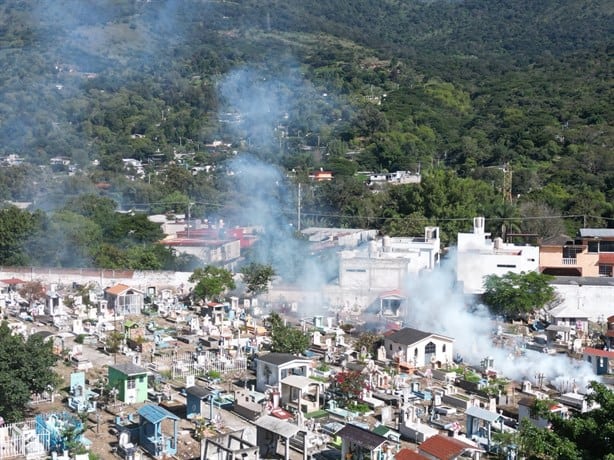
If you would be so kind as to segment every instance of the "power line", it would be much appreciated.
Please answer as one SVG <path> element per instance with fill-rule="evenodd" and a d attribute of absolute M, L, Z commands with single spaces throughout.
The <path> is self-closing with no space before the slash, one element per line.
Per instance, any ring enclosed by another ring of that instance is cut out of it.
<path fill-rule="evenodd" d="M 321 212 L 305 212 L 302 207 L 299 211 L 294 209 L 282 208 L 277 210 L 283 214 L 292 216 L 328 218 L 359 219 L 384 220 L 394 221 L 403 220 L 409 220 L 421 222 L 443 222 L 464 221 L 471 222 L 475 216 L 469 217 L 442 217 L 438 218 L 399 216 L 382 216 L 354 214 L 325 213 Z M 581 214 L 568 214 L 570 215 L 528 216 L 511 217 L 485 216 L 485 219 L 489 221 L 524 221 L 535 220 L 564 219 L 585 218 L 598 219 L 606 221 L 614 221 L 614 218 L 600 216 Z M 180 202 L 172 202 L 157 201 L 153 202 L 128 203 L 132 206 L 176 205 L 202 205 L 210 207 L 223 208 L 227 204 L 199 201 L 190 201 L 190 203 Z"/>

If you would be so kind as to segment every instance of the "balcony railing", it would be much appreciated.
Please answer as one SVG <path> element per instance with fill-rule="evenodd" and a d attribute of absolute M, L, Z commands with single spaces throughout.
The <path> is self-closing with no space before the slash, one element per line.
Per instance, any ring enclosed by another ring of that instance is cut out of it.
<path fill-rule="evenodd" d="M 562 258 L 562 265 L 576 265 L 577 263 L 577 259 L 575 258 Z"/>

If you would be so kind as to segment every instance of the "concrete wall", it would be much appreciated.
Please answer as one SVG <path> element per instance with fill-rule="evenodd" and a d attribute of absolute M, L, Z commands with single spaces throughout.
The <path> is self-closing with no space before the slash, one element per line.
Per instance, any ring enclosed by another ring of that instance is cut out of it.
<path fill-rule="evenodd" d="M 189 272 L 110 270 L 86 269 L 68 269 L 25 267 L 0 267 L 0 279 L 17 278 L 27 281 L 38 280 L 46 284 L 56 283 L 62 285 L 95 283 L 102 288 L 122 283 L 145 292 L 148 287 L 156 287 L 156 289 L 183 287 L 186 293 L 189 289 L 188 277 L 193 273 Z"/>
<path fill-rule="evenodd" d="M 605 319 L 614 313 L 614 279 L 611 284 L 603 285 L 589 285 L 585 284 L 579 279 L 577 284 L 556 284 L 556 280 L 551 284 L 555 289 L 561 300 L 563 305 L 570 308 L 577 308 L 586 314 L 589 320 L 595 322 L 599 321 L 605 323 Z"/>

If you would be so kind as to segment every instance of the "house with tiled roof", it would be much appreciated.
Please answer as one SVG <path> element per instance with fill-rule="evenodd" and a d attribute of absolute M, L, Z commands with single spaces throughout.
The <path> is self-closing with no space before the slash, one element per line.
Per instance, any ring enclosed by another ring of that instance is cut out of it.
<path fill-rule="evenodd" d="M 455 438 L 441 435 L 437 435 L 428 439 L 418 446 L 418 452 L 427 459 L 434 460 L 453 460 L 461 458 L 466 459 L 479 459 L 483 451 L 477 447 Z"/>
<path fill-rule="evenodd" d="M 107 302 L 108 308 L 114 310 L 117 315 L 140 315 L 144 302 L 144 292 L 124 284 L 119 283 L 105 289 L 104 293 L 104 297 Z"/>
<path fill-rule="evenodd" d="M 387 335 L 384 339 L 384 346 L 386 350 L 386 357 L 393 360 L 398 367 L 403 367 L 408 369 L 421 368 L 427 366 L 431 366 L 438 369 L 448 363 L 452 363 L 453 355 L 453 345 L 454 339 L 449 337 L 434 333 L 417 330 L 412 328 L 407 327 Z"/>
<path fill-rule="evenodd" d="M 588 347 L 583 350 L 583 360 L 589 363 L 593 371 L 597 375 L 614 374 L 614 351 L 613 351 Z"/>
<path fill-rule="evenodd" d="M 409 448 L 403 448 L 395 454 L 394 459 L 397 460 L 429 460 L 429 458 Z"/>

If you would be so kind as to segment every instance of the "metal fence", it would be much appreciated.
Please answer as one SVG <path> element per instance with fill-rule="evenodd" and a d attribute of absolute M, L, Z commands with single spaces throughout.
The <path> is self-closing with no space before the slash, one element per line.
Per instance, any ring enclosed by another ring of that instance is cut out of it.
<path fill-rule="evenodd" d="M 172 379 L 190 376 L 202 376 L 212 371 L 216 372 L 222 375 L 229 373 L 233 373 L 246 371 L 247 367 L 247 359 L 244 355 L 230 356 L 223 354 L 206 351 L 207 352 L 195 353 L 186 352 L 182 353 L 170 352 L 154 356 L 152 360 L 153 367 L 160 371 L 170 371 Z"/>
<path fill-rule="evenodd" d="M 6 425 L 0 427 L 0 459 L 20 458 L 37 459 L 43 459 L 47 457 L 47 452 L 50 442 L 50 433 L 46 430 L 37 425 L 36 420 L 27 420 L 27 421 Z"/>

